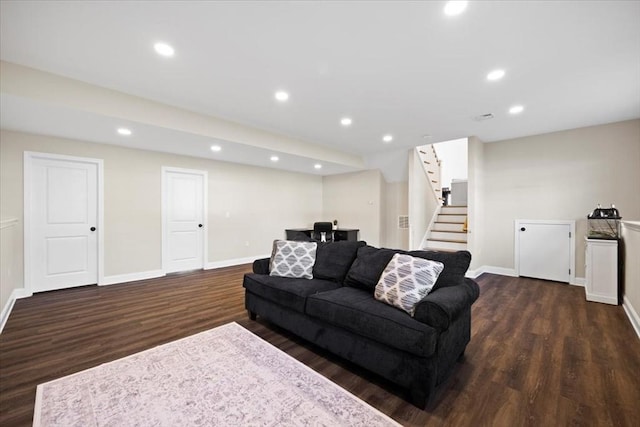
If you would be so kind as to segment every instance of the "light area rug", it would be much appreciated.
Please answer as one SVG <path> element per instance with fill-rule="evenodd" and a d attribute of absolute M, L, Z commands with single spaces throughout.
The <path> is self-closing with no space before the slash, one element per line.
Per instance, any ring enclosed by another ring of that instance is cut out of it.
<path fill-rule="evenodd" d="M 303 364 L 235 323 L 225 325 L 37 386 L 34 416 L 34 426 L 261 426 L 399 426 L 393 420 Z"/>

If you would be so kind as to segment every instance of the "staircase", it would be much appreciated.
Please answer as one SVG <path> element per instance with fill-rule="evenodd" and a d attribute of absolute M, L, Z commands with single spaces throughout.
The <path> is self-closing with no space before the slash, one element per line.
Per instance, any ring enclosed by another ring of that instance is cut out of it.
<path fill-rule="evenodd" d="M 444 251 L 458 251 L 467 249 L 467 206 L 442 206 L 422 246 L 424 249 Z"/>

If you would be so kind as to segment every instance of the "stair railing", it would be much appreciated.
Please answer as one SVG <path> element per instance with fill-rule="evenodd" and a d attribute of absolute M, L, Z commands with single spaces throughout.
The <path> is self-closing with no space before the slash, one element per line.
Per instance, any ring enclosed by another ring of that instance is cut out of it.
<path fill-rule="evenodd" d="M 434 220 L 442 203 L 439 190 L 440 172 L 440 162 L 431 146 L 416 147 L 412 152 L 409 172 L 410 170 L 409 190 L 410 194 L 409 205 L 410 228 L 409 243 L 410 249 L 420 249 L 423 245 L 425 233 L 428 233 L 430 225 Z"/>

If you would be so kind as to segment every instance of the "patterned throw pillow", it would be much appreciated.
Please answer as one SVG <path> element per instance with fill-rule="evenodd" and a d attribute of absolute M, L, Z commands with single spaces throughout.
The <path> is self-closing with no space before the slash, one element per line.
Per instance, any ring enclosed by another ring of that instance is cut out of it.
<path fill-rule="evenodd" d="M 284 277 L 313 279 L 312 269 L 315 263 L 317 247 L 317 242 L 309 242 L 289 241 L 275 240 L 274 242 L 272 254 L 270 262 L 270 275 Z"/>
<path fill-rule="evenodd" d="M 402 254 L 395 254 L 384 270 L 375 288 L 375 299 L 401 309 L 413 316 L 416 304 L 430 292 L 444 267 L 442 263 Z"/>

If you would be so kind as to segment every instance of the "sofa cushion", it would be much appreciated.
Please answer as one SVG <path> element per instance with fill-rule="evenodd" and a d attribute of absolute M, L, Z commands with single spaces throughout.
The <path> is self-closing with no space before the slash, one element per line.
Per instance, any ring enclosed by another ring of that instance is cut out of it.
<path fill-rule="evenodd" d="M 245 275 L 243 286 L 249 291 L 263 298 L 287 307 L 304 314 L 306 298 L 310 295 L 321 292 L 338 288 L 340 285 L 336 282 L 317 279 L 285 278 L 274 276 L 250 273 Z"/>
<path fill-rule="evenodd" d="M 274 240 L 273 247 L 269 271 L 271 276 L 287 277 L 294 278 L 305 278 L 310 279 L 314 277 L 312 273 L 316 258 L 317 244 L 314 242 L 305 242 Z"/>
<path fill-rule="evenodd" d="M 407 254 L 417 257 L 440 262 L 444 264 L 444 269 L 440 274 L 433 290 L 443 287 L 454 286 L 462 284 L 471 261 L 471 254 L 467 251 L 450 252 L 428 251 L 412 251 Z"/>
<path fill-rule="evenodd" d="M 330 280 L 342 283 L 357 254 L 359 248 L 366 245 L 366 242 L 360 241 L 338 241 L 336 242 L 319 242 L 317 248 L 316 257 L 316 261 L 313 268 L 313 274 L 314 278 Z"/>
<path fill-rule="evenodd" d="M 376 300 L 369 291 L 350 287 L 343 287 L 335 290 L 318 293 L 307 298 L 306 313 L 310 316 L 320 319 L 337 327 L 345 329 L 385 345 L 423 357 L 428 357 L 434 353 L 437 339 L 437 331 L 430 326 L 416 321 L 407 314 L 395 308 Z"/>
<path fill-rule="evenodd" d="M 413 317 L 415 307 L 431 290 L 444 266 L 442 263 L 399 253 L 394 255 L 382 274 L 375 288 L 374 297 L 380 301 L 403 310 Z"/>
<path fill-rule="evenodd" d="M 372 295 L 380 277 L 385 268 L 397 250 L 376 248 L 368 245 L 359 248 L 357 252 L 357 256 L 350 268 L 344 281 L 345 286 L 349 286 L 369 290 Z"/>

